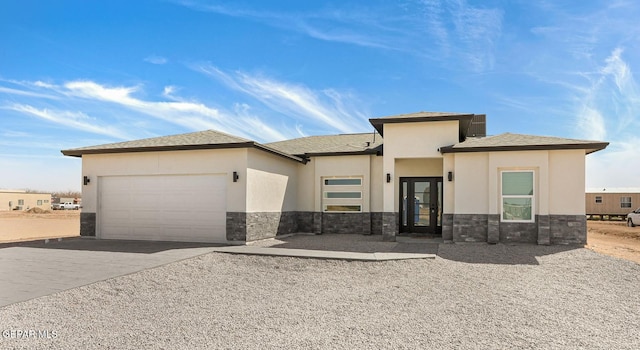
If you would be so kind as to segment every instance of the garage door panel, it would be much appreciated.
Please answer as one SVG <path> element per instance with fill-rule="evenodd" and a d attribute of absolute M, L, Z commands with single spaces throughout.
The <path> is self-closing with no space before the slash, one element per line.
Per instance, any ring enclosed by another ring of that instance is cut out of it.
<path fill-rule="evenodd" d="M 182 241 L 217 242 L 226 242 L 226 175 L 158 175 L 156 176 L 119 176 L 99 178 L 100 194 L 98 216 L 99 234 L 101 238 Z"/>

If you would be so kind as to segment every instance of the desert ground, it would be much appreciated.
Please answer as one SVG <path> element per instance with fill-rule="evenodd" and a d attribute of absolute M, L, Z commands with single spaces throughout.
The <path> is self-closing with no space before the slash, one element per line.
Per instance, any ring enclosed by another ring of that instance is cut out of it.
<path fill-rule="evenodd" d="M 43 213 L 31 213 L 20 211 L 0 211 L 0 243 L 14 242 L 41 239 L 79 236 L 79 226 L 80 211 L 68 210 L 62 210 Z M 619 221 L 600 221 L 588 220 L 588 241 L 587 248 L 599 253 L 640 263 L 640 227 L 627 227 L 625 222 Z"/>

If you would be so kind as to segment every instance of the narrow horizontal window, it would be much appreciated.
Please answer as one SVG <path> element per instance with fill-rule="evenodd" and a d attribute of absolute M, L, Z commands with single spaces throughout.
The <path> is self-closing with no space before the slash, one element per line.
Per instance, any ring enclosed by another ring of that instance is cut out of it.
<path fill-rule="evenodd" d="M 358 186 L 362 185 L 362 179 L 360 178 L 336 178 L 334 179 L 326 179 L 324 180 L 324 184 L 328 186 Z"/>
<path fill-rule="evenodd" d="M 361 212 L 362 208 L 361 205 L 326 205 L 325 207 L 325 211 L 328 212 Z"/>
<path fill-rule="evenodd" d="M 328 199 L 332 199 L 336 198 L 341 199 L 358 199 L 362 198 L 362 192 L 324 192 L 324 197 Z"/>

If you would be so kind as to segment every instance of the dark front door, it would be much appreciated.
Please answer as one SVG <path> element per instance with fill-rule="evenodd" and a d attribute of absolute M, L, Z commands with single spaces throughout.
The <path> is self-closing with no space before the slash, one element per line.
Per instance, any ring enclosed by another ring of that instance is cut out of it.
<path fill-rule="evenodd" d="M 441 234 L 442 202 L 442 177 L 407 177 L 400 179 L 400 232 L 405 233 L 428 234 Z"/>

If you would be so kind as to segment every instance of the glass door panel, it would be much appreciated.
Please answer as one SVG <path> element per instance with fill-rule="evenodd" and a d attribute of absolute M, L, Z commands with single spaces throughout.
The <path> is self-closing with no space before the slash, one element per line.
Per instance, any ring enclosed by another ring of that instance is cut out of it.
<path fill-rule="evenodd" d="M 441 233 L 442 209 L 442 177 L 421 177 L 419 178 L 400 178 L 400 213 L 401 217 L 400 228 L 400 232 L 409 233 Z"/>

